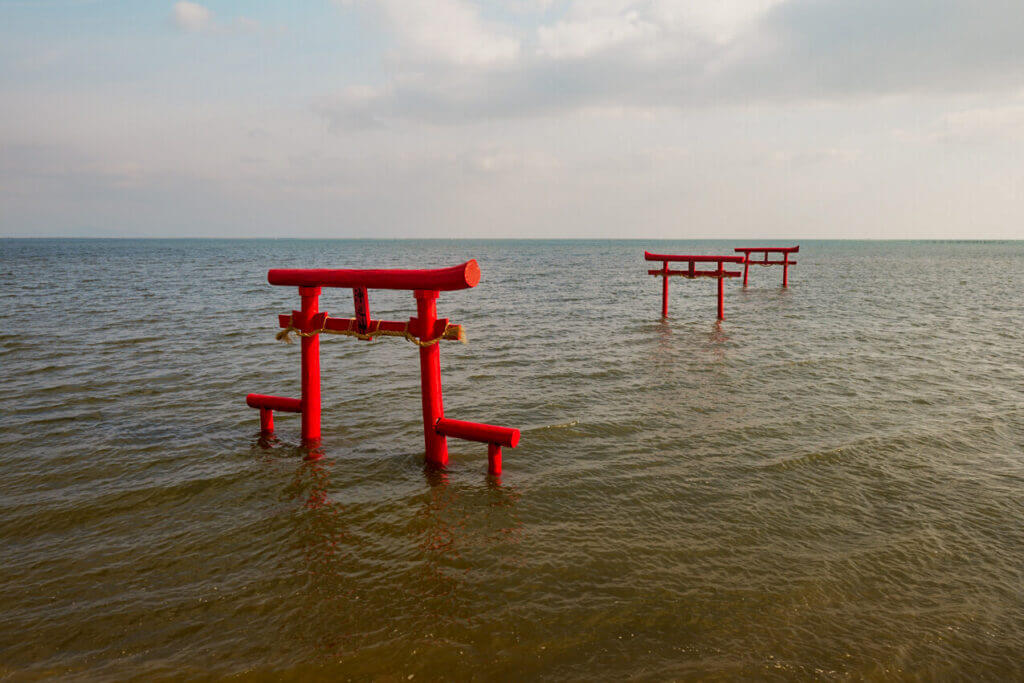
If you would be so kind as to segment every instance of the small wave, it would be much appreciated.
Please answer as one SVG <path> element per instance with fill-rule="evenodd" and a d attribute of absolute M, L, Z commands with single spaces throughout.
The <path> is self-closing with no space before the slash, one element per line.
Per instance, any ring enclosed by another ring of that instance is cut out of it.
<path fill-rule="evenodd" d="M 785 470 L 800 466 L 823 462 L 831 462 L 841 458 L 845 447 L 839 447 L 824 451 L 817 451 L 803 454 L 771 463 L 765 467 L 771 470 Z"/>
<path fill-rule="evenodd" d="M 525 428 L 520 431 L 530 432 L 557 429 L 571 428 L 579 424 L 578 418 L 567 422 L 548 425 L 536 426 Z"/>

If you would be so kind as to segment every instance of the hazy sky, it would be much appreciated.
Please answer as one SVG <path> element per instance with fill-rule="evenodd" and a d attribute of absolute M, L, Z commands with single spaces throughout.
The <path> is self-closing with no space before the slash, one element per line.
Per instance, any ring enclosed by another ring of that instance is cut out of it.
<path fill-rule="evenodd" d="M 85 0 L 0 0 L 0 236 L 106 236 L 1002 238 L 1024 238 L 1024 0 L 514 0 L 351 0 L 158 2 Z"/>

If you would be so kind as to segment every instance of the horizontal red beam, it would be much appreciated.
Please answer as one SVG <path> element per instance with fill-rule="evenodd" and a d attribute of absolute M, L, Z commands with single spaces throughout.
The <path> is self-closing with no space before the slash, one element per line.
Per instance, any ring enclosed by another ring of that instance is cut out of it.
<path fill-rule="evenodd" d="M 798 261 L 786 261 L 780 260 L 774 261 L 754 260 L 749 261 L 749 265 L 796 265 Z"/>
<path fill-rule="evenodd" d="M 464 289 L 476 286 L 480 278 L 479 266 L 474 259 L 460 265 L 443 269 L 397 269 L 383 270 L 361 269 L 272 269 L 268 271 L 268 282 L 273 285 L 292 286 L 414 290 L 428 290 L 447 291 Z"/>
<path fill-rule="evenodd" d="M 784 248 L 778 247 L 766 247 L 750 248 L 748 247 L 734 248 L 734 251 L 741 252 L 762 252 L 785 253 L 794 253 L 799 252 L 799 246 L 798 246 Z"/>
<path fill-rule="evenodd" d="M 407 331 L 408 323 L 402 322 L 370 319 L 367 333 L 401 333 Z M 350 330 L 356 331 L 357 329 L 354 318 L 341 318 L 327 317 L 323 325 L 325 330 L 343 331 Z M 441 319 L 436 327 L 444 329 L 442 339 L 459 341 L 462 337 L 463 330 L 461 325 L 447 324 L 447 319 Z M 293 315 L 279 315 L 279 326 L 286 329 L 292 322 Z M 319 325 L 314 327 L 319 330 Z"/>
<path fill-rule="evenodd" d="M 277 396 L 254 394 L 249 394 L 246 398 L 246 402 L 249 407 L 275 410 L 285 412 L 302 413 L 301 399 L 290 398 Z"/>
<path fill-rule="evenodd" d="M 495 444 L 514 448 L 520 440 L 520 433 L 518 429 L 444 418 L 439 418 L 434 429 L 440 434 L 464 440 Z"/>
<path fill-rule="evenodd" d="M 680 255 L 658 254 L 645 251 L 645 260 L 652 261 L 662 261 L 666 262 L 673 261 L 708 262 L 742 263 L 744 259 L 744 256 L 728 255 L 711 256 L 705 255 Z"/>
<path fill-rule="evenodd" d="M 692 274 L 689 270 L 668 270 L 667 272 L 663 270 L 648 270 L 648 275 L 661 276 L 708 277 L 719 277 L 720 275 L 726 277 L 738 277 L 742 274 L 738 271 L 732 271 L 724 270 L 720 273 L 717 271 L 699 271 L 695 270 Z"/>

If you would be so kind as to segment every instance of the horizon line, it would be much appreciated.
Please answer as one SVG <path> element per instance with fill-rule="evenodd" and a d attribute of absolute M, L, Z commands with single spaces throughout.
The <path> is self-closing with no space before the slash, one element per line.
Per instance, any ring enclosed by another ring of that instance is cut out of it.
<path fill-rule="evenodd" d="M 368 242 L 403 241 L 508 241 L 512 242 L 537 241 L 607 241 L 630 242 L 661 241 L 792 241 L 839 242 L 950 242 L 971 243 L 994 242 L 1023 242 L 1024 238 L 991 237 L 987 238 L 924 237 L 876 238 L 762 237 L 748 238 L 722 237 L 620 237 L 434 237 L 233 237 L 211 236 L 179 237 L 147 236 L 57 236 L 0 236 L 0 240 L 107 240 L 111 241 L 148 240 L 180 241 L 197 240 L 264 241 L 364 241 Z"/>

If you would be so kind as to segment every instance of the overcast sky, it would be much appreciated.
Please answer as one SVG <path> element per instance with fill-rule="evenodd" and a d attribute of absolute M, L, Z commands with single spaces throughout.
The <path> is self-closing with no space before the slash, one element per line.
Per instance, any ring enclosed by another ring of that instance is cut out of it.
<path fill-rule="evenodd" d="M 400 0 L 206 1 L 0 0 L 0 236 L 887 238 L 1024 238 L 1024 0 Z"/>

